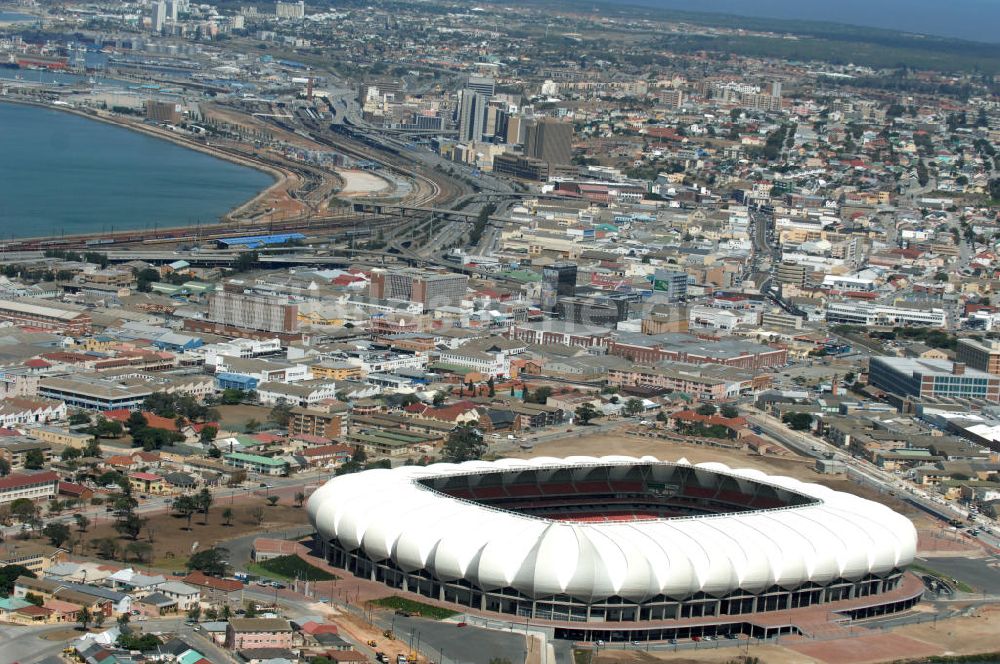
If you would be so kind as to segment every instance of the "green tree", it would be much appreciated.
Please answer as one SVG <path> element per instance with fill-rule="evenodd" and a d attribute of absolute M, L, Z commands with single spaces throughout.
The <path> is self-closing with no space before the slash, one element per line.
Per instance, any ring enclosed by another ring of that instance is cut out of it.
<path fill-rule="evenodd" d="M 246 393 L 242 390 L 231 388 L 226 388 L 223 392 L 220 399 L 221 403 L 225 405 L 237 405 L 243 402 L 246 397 Z"/>
<path fill-rule="evenodd" d="M 524 400 L 532 403 L 545 404 L 549 396 L 552 396 L 552 388 L 545 386 L 537 388 L 529 398 L 526 397 Z M 528 394 L 526 387 L 525 389 L 525 394 Z"/>
<path fill-rule="evenodd" d="M 196 500 L 199 511 L 203 512 L 204 522 L 207 526 L 209 510 L 214 502 L 214 498 L 211 492 L 207 488 L 203 488 L 196 496 Z"/>
<path fill-rule="evenodd" d="M 276 506 L 279 501 L 279 496 L 275 495 L 267 496 L 266 500 L 269 506 L 273 507 Z"/>
<path fill-rule="evenodd" d="M 150 542 L 136 540 L 128 543 L 125 548 L 126 558 L 127 560 L 127 554 L 131 554 L 136 562 L 141 563 L 148 561 L 148 557 L 152 550 L 153 546 Z"/>
<path fill-rule="evenodd" d="M 232 520 L 234 515 L 234 511 L 231 508 L 227 507 L 222 511 L 222 516 L 225 526 L 231 526 Z"/>
<path fill-rule="evenodd" d="M 76 426 L 86 424 L 90 424 L 91 420 L 90 415 L 83 411 L 79 411 L 71 414 L 68 419 L 68 423 L 72 426 Z"/>
<path fill-rule="evenodd" d="M 201 609 L 200 605 L 196 605 L 187 611 L 187 615 L 188 619 L 196 622 L 200 620 L 201 616 Z"/>
<path fill-rule="evenodd" d="M 446 396 L 445 392 L 440 391 L 436 391 L 432 398 L 432 403 L 434 407 L 439 407 L 443 405 L 446 400 Z"/>
<path fill-rule="evenodd" d="M 0 477 L 2 477 L 10 474 L 11 470 L 11 466 L 9 462 L 6 458 L 0 457 Z"/>
<path fill-rule="evenodd" d="M 37 449 L 30 449 L 25 455 L 24 465 L 26 469 L 33 470 L 39 470 L 43 468 L 45 463 L 44 456 L 41 450 Z"/>
<path fill-rule="evenodd" d="M 717 410 L 715 406 L 711 404 L 706 403 L 701 405 L 696 409 L 696 413 L 700 415 L 707 416 L 712 416 L 716 414 Z"/>
<path fill-rule="evenodd" d="M 48 537 L 52 545 L 58 548 L 62 546 L 71 536 L 71 532 L 69 526 L 61 523 L 57 523 L 53 522 L 48 524 L 43 528 L 42 533 L 44 536 Z"/>
<path fill-rule="evenodd" d="M 738 408 L 734 405 L 730 404 L 726 404 L 720 407 L 720 413 L 722 417 L 733 419 L 732 418 L 739 417 L 739 412 Z"/>
<path fill-rule="evenodd" d="M 481 459 L 487 448 L 481 432 L 475 427 L 470 424 L 462 424 L 454 429 L 450 434 L 442 450 L 442 458 L 446 461 L 454 463 L 460 463 L 465 461 Z"/>
<path fill-rule="evenodd" d="M 592 403 L 586 402 L 576 408 L 574 412 L 577 422 L 583 426 L 588 426 L 591 420 L 599 416 L 599 413 Z"/>
<path fill-rule="evenodd" d="M 133 650 L 141 652 L 150 652 L 156 650 L 162 643 L 158 637 L 152 633 L 146 632 L 141 634 L 137 633 L 123 631 L 119 636 L 116 642 L 118 646 L 125 650 Z"/>
<path fill-rule="evenodd" d="M 250 512 L 251 517 L 257 526 L 261 526 L 264 521 L 265 513 L 262 507 L 258 506 L 253 508 Z"/>
<path fill-rule="evenodd" d="M 291 419 L 292 411 L 292 407 L 285 399 L 281 398 L 270 411 L 269 416 L 270 421 L 271 421 L 283 428 L 287 427 Z"/>
<path fill-rule="evenodd" d="M 642 401 L 636 398 L 629 398 L 624 405 L 624 411 L 627 416 L 634 416 L 640 414 L 644 409 Z"/>
<path fill-rule="evenodd" d="M 212 425 L 205 425 L 199 433 L 199 438 L 201 443 L 206 445 L 211 443 L 215 440 L 218 433 L 218 428 Z"/>
<path fill-rule="evenodd" d="M 782 421 L 787 424 L 791 429 L 800 431 L 810 429 L 813 422 L 813 414 L 802 412 L 796 413 L 787 413 L 783 416 Z"/>
<path fill-rule="evenodd" d="M 209 548 L 195 553 L 189 559 L 186 564 L 187 569 L 191 571 L 201 571 L 208 575 L 217 576 L 225 576 L 228 567 L 227 558 L 228 550 L 221 548 Z"/>
<path fill-rule="evenodd" d="M 253 418 L 250 418 L 246 423 L 244 428 L 246 433 L 253 433 L 257 431 L 261 426 L 260 422 Z"/>
<path fill-rule="evenodd" d="M 86 630 L 88 626 L 91 622 L 93 618 L 92 614 L 88 607 L 84 606 L 77 614 L 77 622 L 79 622 L 81 626 L 82 630 Z"/>
<path fill-rule="evenodd" d="M 300 491 L 295 493 L 294 500 L 297 507 L 301 507 L 305 500 L 305 494 Z"/>
<path fill-rule="evenodd" d="M 193 496 L 182 495 L 174 499 L 171 505 L 174 512 L 187 519 L 187 529 L 191 531 L 191 517 L 199 510 L 199 506 Z"/>
<path fill-rule="evenodd" d="M 141 518 L 133 512 L 129 512 L 128 514 L 117 520 L 113 527 L 118 532 L 124 536 L 126 536 L 133 540 L 137 540 L 138 536 L 142 529 L 146 524 L 146 519 Z"/>
<path fill-rule="evenodd" d="M 88 527 L 90 524 L 90 519 L 82 514 L 74 514 L 74 520 L 79 531 L 82 532 L 86 532 Z"/>
<path fill-rule="evenodd" d="M 115 558 L 118 553 L 118 545 L 114 538 L 102 538 L 95 541 L 94 545 L 97 550 L 99 557 L 110 560 Z"/>
<path fill-rule="evenodd" d="M 96 438 L 89 440 L 83 451 L 84 457 L 93 458 L 100 458 L 103 454 L 97 439 Z"/>
<path fill-rule="evenodd" d="M 26 498 L 18 498 L 11 503 L 10 510 L 12 516 L 22 522 L 28 521 L 34 518 L 37 513 L 37 506 L 30 500 Z"/>
<path fill-rule="evenodd" d="M 60 456 L 63 461 L 69 461 L 77 459 L 83 455 L 79 449 L 71 447 L 65 447 L 61 453 Z"/>
<path fill-rule="evenodd" d="M 17 564 L 13 564 L 0 567 L 0 595 L 7 597 L 13 593 L 15 583 L 18 577 L 37 578 L 36 574 L 24 566 Z"/>

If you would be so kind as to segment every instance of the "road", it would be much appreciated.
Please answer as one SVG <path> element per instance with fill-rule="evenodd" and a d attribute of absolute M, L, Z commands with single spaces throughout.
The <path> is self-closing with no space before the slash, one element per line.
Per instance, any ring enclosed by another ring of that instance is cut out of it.
<path fill-rule="evenodd" d="M 968 512 L 935 497 L 901 478 L 882 470 L 865 460 L 854 457 L 835 446 L 817 437 L 790 429 L 774 417 L 761 413 L 743 412 L 750 423 L 758 426 L 768 435 L 803 456 L 814 458 L 832 458 L 843 462 L 847 468 L 848 477 L 879 492 L 895 495 L 932 515 L 947 515 L 951 518 L 963 520 L 967 519 Z M 1000 548 L 1000 539 L 982 529 L 977 537 L 983 543 L 994 548 Z M 986 517 L 980 516 L 976 522 L 991 528 L 996 528 Z"/>
<path fill-rule="evenodd" d="M 374 621 L 380 628 L 392 631 L 399 641 L 443 664 L 483 664 L 494 658 L 507 659 L 511 662 L 524 662 L 527 655 L 526 642 L 523 632 L 507 631 L 484 629 L 472 626 L 460 627 L 454 622 L 435 621 L 421 618 L 397 616 L 392 614 L 375 614 Z"/>

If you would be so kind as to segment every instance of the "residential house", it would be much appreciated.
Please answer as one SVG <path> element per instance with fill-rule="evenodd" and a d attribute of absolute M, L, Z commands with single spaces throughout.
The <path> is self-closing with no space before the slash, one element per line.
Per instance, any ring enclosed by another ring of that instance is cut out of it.
<path fill-rule="evenodd" d="M 293 641 L 293 633 L 290 625 L 287 620 L 275 618 L 234 618 L 230 620 L 226 636 L 225 646 L 229 649 L 239 651 L 257 648 L 291 648 Z"/>

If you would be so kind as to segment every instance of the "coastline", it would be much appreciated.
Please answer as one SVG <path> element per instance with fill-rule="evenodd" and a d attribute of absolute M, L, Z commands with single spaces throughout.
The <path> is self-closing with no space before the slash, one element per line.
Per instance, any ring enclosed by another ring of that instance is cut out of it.
<path fill-rule="evenodd" d="M 262 161 L 216 149 L 200 144 L 185 137 L 153 126 L 125 121 L 116 117 L 103 116 L 97 112 L 74 107 L 45 103 L 30 99 L 16 98 L 9 95 L 0 97 L 0 103 L 11 103 L 63 112 L 140 133 L 153 138 L 170 142 L 184 148 L 197 151 L 203 154 L 264 173 L 273 178 L 273 182 L 249 199 L 235 206 L 220 216 L 216 222 L 204 226 L 220 226 L 240 222 L 238 217 L 248 209 L 262 201 L 286 185 L 295 175 Z M 21 240 L 43 239 L 51 236 L 25 237 Z M 168 226 L 163 228 L 187 228 L 181 224 L 176 226 Z"/>

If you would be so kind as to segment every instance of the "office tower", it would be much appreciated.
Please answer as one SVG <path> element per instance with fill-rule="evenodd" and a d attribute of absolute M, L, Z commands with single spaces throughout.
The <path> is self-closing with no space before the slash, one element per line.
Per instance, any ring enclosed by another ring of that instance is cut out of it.
<path fill-rule="evenodd" d="M 296 333 L 299 327 L 297 304 L 290 304 L 286 297 L 253 294 L 240 291 L 237 287 L 227 284 L 222 291 L 216 291 L 208 296 L 208 321 L 242 329 L 280 333 Z"/>
<path fill-rule="evenodd" d="M 276 4 L 275 14 L 277 18 L 290 18 L 292 19 L 303 18 L 305 15 L 304 1 L 300 0 L 297 2 L 285 2 L 278 0 Z"/>
<path fill-rule="evenodd" d="M 153 31 L 158 32 L 164 29 L 166 23 L 167 9 L 167 3 L 163 1 L 152 2 L 151 9 L 151 27 Z"/>
<path fill-rule="evenodd" d="M 506 124 L 506 132 L 504 136 L 504 141 L 509 144 L 514 145 L 522 145 L 524 138 L 524 131 L 525 119 L 519 115 L 508 116 Z"/>
<path fill-rule="evenodd" d="M 541 297 L 541 308 L 547 312 L 555 312 L 559 297 L 573 297 L 576 291 L 577 267 L 576 263 L 554 263 L 542 268 Z"/>
<path fill-rule="evenodd" d="M 653 288 L 654 292 L 663 293 L 667 301 L 671 302 L 675 302 L 679 301 L 687 296 L 688 276 L 686 272 L 670 270 L 657 270 L 654 275 Z"/>
<path fill-rule="evenodd" d="M 483 135 L 488 139 L 492 139 L 497 137 L 497 129 L 501 120 L 501 115 L 506 115 L 506 104 L 497 100 L 490 100 L 487 102 Z"/>
<path fill-rule="evenodd" d="M 179 9 L 177 0 L 168 0 L 166 4 L 167 5 L 166 12 L 167 18 L 172 21 L 176 22 L 178 19 Z"/>
<path fill-rule="evenodd" d="M 571 164 L 573 128 L 570 124 L 553 119 L 546 118 L 527 123 L 524 135 L 524 150 L 526 155 L 546 162 L 550 164 Z"/>
<path fill-rule="evenodd" d="M 778 99 L 782 98 L 782 83 L 779 81 L 773 81 L 771 87 L 771 96 Z"/>
<path fill-rule="evenodd" d="M 481 141 L 484 129 L 486 112 L 487 97 L 472 89 L 467 88 L 461 91 L 461 100 L 459 108 L 459 133 L 458 137 L 460 141 Z"/>
<path fill-rule="evenodd" d="M 471 89 L 487 97 L 492 97 L 495 92 L 495 83 L 494 79 L 490 77 L 470 76 L 466 88 Z"/>
<path fill-rule="evenodd" d="M 414 269 L 401 269 L 390 271 L 374 271 L 371 276 L 369 291 L 370 296 L 379 299 L 394 299 L 421 303 L 427 311 L 437 307 L 459 305 L 466 295 L 469 279 L 467 275 L 444 272 L 432 272 Z"/>

